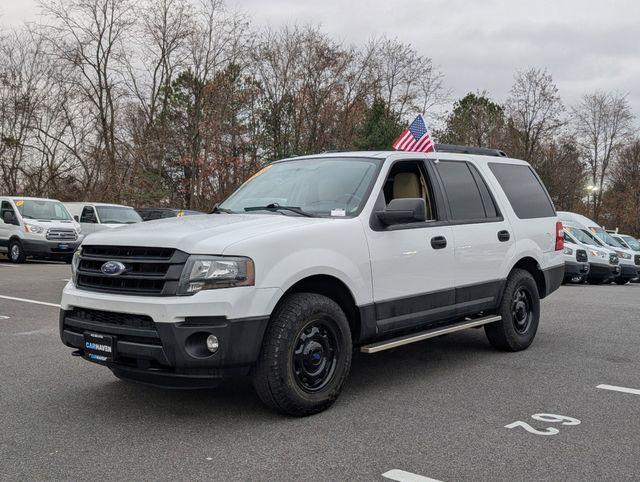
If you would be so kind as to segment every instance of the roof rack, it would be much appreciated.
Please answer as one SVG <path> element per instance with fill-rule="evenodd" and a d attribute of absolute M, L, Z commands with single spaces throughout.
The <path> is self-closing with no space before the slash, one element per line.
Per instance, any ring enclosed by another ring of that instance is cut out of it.
<path fill-rule="evenodd" d="M 445 144 L 435 144 L 435 152 L 443 152 L 463 154 L 471 154 L 488 156 L 501 157 L 508 157 L 504 151 L 497 149 L 493 149 L 480 147 Z"/>

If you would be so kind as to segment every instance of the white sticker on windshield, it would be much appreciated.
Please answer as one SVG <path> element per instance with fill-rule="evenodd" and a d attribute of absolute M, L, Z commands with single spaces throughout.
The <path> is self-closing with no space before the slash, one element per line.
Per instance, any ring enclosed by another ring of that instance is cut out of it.
<path fill-rule="evenodd" d="M 339 209 L 332 209 L 331 212 L 331 216 L 335 216 L 344 217 L 346 213 L 344 209 L 337 208 Z"/>

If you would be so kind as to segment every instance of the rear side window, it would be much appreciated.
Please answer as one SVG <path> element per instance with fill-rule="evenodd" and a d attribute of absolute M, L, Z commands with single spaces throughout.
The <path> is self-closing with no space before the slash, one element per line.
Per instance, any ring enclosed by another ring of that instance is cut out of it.
<path fill-rule="evenodd" d="M 516 215 L 521 219 L 526 219 L 552 217 L 556 215 L 555 210 L 545 188 L 532 169 L 532 168 L 526 165 L 520 165 L 501 163 L 489 163 L 489 166 L 505 193 Z"/>
<path fill-rule="evenodd" d="M 483 179 L 474 167 L 465 162 L 459 161 L 441 161 L 435 164 L 444 185 L 453 221 L 473 221 L 484 220 L 488 218 L 496 218 L 498 214 L 495 204 Z"/>

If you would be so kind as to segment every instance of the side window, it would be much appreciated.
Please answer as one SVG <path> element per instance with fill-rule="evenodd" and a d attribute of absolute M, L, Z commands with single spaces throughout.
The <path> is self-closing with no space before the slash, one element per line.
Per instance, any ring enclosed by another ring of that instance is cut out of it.
<path fill-rule="evenodd" d="M 522 165 L 502 163 L 489 163 L 489 167 L 498 181 L 506 195 L 516 215 L 521 219 L 526 219 L 550 217 L 555 217 L 555 210 L 545 188 L 532 169 L 527 165 Z"/>
<path fill-rule="evenodd" d="M 81 214 L 80 221 L 82 223 L 97 223 L 97 219 L 93 207 L 89 206 L 85 206 Z"/>
<path fill-rule="evenodd" d="M 13 208 L 9 202 L 7 201 L 2 201 L 2 203 L 0 206 L 0 219 L 4 222 L 5 213 L 11 213 L 15 219 L 15 212 Z"/>
<path fill-rule="evenodd" d="M 392 199 L 411 198 L 421 198 L 425 200 L 426 208 L 426 217 L 429 221 L 437 219 L 437 214 L 433 198 L 431 185 L 426 174 L 423 161 L 401 161 L 394 164 L 389 172 L 383 188 L 385 203 L 388 204 Z"/>
<path fill-rule="evenodd" d="M 438 172 L 443 182 L 447 196 L 453 221 L 474 221 L 498 217 L 497 210 L 489 191 L 483 179 L 474 167 L 463 161 L 441 161 L 435 164 Z"/>

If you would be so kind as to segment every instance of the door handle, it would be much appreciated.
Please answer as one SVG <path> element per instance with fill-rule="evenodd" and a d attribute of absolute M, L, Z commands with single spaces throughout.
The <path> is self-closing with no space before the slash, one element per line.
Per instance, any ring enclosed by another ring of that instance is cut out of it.
<path fill-rule="evenodd" d="M 433 249 L 442 249 L 446 247 L 447 245 L 447 241 L 445 237 L 443 236 L 436 236 L 432 238 L 431 239 L 431 245 Z"/>
<path fill-rule="evenodd" d="M 510 233 L 506 230 L 500 230 L 497 235 L 499 241 L 504 242 L 508 241 L 510 238 Z"/>

